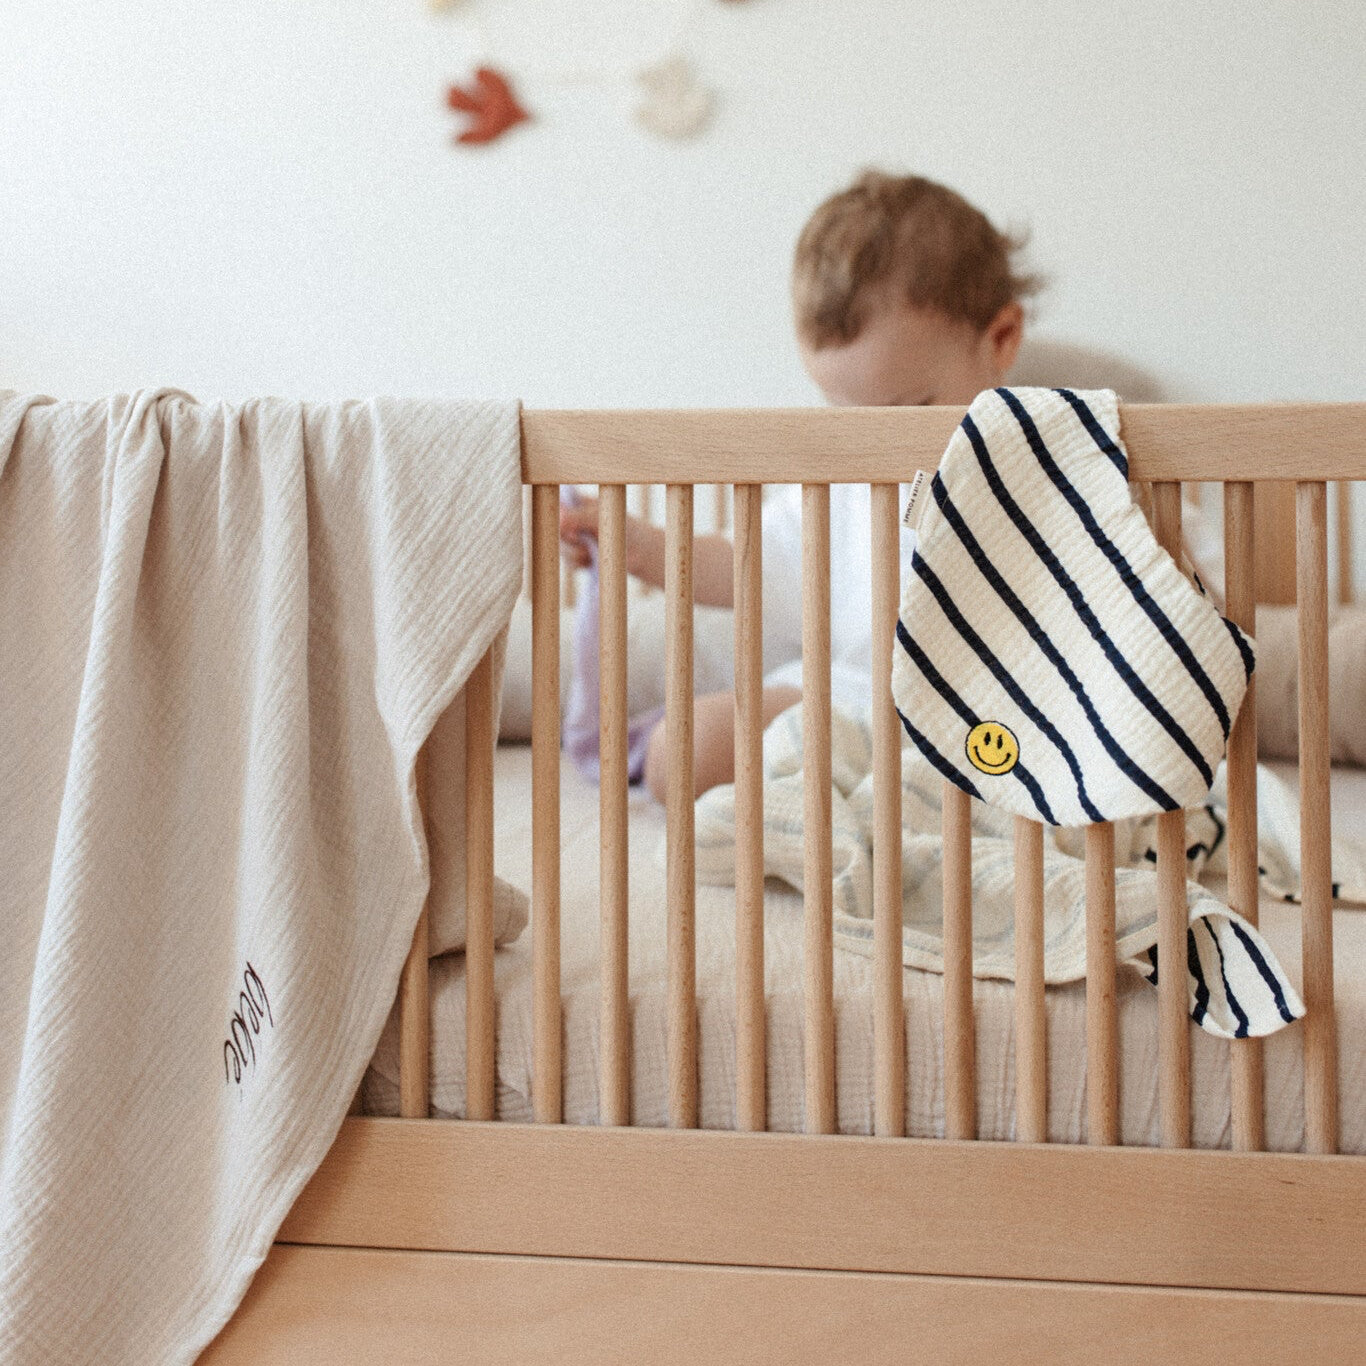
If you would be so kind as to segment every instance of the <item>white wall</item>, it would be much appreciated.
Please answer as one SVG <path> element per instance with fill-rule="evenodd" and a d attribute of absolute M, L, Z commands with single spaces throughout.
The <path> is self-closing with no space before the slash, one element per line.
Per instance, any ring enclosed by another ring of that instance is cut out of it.
<path fill-rule="evenodd" d="M 0 0 L 0 382 L 75 395 L 162 381 L 208 396 L 270 391 L 312 396 L 370 392 L 518 394 L 537 404 L 775 404 L 813 401 L 787 333 L 786 270 L 793 236 L 810 207 L 867 162 L 916 169 L 953 183 L 1003 221 L 1033 226 L 1035 262 L 1055 279 L 1038 312 L 1039 333 L 1113 351 L 1150 372 L 1171 398 L 1365 397 L 1366 17 L 1358 0 L 1132 3 L 1106 9 L 1063 1 L 919 5 L 900 0 L 699 0 L 698 58 L 725 100 L 711 134 L 690 145 L 653 142 L 629 120 L 634 91 L 526 87 L 542 121 L 476 153 L 451 148 L 443 91 L 479 54 L 459 11 L 433 17 L 419 0 L 137 0 Z M 645 51 L 690 0 L 615 0 L 620 14 L 643 16 L 613 56 Z M 511 0 L 526 13 L 563 19 L 611 8 L 607 0 Z M 505 53 L 511 68 L 546 62 L 541 43 L 528 39 Z M 480 0 L 496 20 L 510 0 Z"/>
<path fill-rule="evenodd" d="M 636 90 L 524 83 L 540 121 L 479 152 L 453 149 L 443 92 L 481 57 L 478 36 L 458 10 L 436 17 L 418 0 L 84 0 L 0 0 L 0 384 L 77 396 L 154 383 L 176 384 L 204 398 L 267 392 L 313 397 L 369 393 L 519 395 L 537 405 L 770 405 L 814 402 L 789 336 L 785 281 L 792 240 L 811 207 L 866 163 L 917 170 L 954 184 L 1003 223 L 1033 228 L 1033 262 L 1054 280 L 1038 307 L 1036 337 L 1115 358 L 1096 374 L 1138 397 L 1205 400 L 1366 398 L 1366 13 L 1358 0 L 1131 1 L 1106 8 L 1064 0 L 914 4 L 898 0 L 480 0 L 511 72 L 566 65 L 558 50 L 576 42 L 620 70 L 654 54 L 689 6 L 697 16 L 696 57 L 724 100 L 710 134 L 689 145 L 653 142 L 628 117 Z M 1366 577 L 1366 499 L 1357 496 L 1359 577 Z"/>

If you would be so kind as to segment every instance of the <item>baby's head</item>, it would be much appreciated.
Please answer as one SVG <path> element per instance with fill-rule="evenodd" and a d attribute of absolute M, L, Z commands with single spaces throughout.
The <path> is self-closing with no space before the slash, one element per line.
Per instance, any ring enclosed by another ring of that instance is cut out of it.
<path fill-rule="evenodd" d="M 1011 257 L 1023 244 L 996 230 L 984 215 L 951 189 L 917 176 L 896 177 L 871 170 L 817 208 L 799 237 L 794 263 L 792 296 L 803 365 L 830 402 L 841 405 L 967 404 L 981 391 L 1001 383 L 1014 361 L 1023 333 L 1024 315 L 1020 300 L 1037 288 L 1035 279 L 1014 273 Z"/>

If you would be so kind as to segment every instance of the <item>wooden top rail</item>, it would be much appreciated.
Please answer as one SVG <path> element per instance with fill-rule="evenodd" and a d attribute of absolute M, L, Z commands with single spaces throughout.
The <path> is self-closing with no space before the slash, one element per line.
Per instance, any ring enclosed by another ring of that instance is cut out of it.
<path fill-rule="evenodd" d="M 712 483 L 902 483 L 917 469 L 934 470 L 964 411 L 960 407 L 814 408 L 797 409 L 677 410 L 523 410 L 522 419 L 524 484 Z M 1122 434 L 1131 459 L 1131 477 L 1143 481 L 1334 480 L 1366 478 L 1366 403 L 1233 405 L 1121 405 Z"/>

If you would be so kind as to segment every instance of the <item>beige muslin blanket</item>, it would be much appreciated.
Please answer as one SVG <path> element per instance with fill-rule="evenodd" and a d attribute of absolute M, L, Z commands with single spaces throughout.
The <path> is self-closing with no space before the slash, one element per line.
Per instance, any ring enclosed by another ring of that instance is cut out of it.
<path fill-rule="evenodd" d="M 1187 881 L 1189 924 L 1185 973 L 1192 1019 L 1218 1037 L 1260 1036 L 1276 1031 L 1302 1015 L 1305 1007 L 1259 932 L 1194 880 Z M 837 946 L 868 955 L 873 950 L 873 799 L 871 718 L 832 710 L 832 776 L 833 939 Z M 943 971 L 941 779 L 914 747 L 902 745 L 902 958 L 906 967 Z M 999 808 L 972 802 L 973 969 L 977 977 L 1014 977 L 1013 818 Z M 799 705 L 777 715 L 763 736 L 764 865 L 766 873 L 800 889 L 805 875 L 803 712 Z M 1079 980 L 1086 975 L 1085 869 L 1081 828 L 1047 828 L 1045 832 L 1044 875 L 1045 915 L 1044 974 L 1050 984 Z M 1158 971 L 1154 817 L 1116 821 L 1115 899 L 1117 954 L 1155 983 Z M 736 829 L 734 787 L 722 786 L 705 793 L 696 804 L 697 876 L 701 883 L 728 885 L 734 881 Z M 1268 772 L 1258 786 L 1262 863 L 1288 887 L 1298 888 L 1298 863 L 1290 849 L 1299 824 L 1292 794 Z M 1188 875 L 1226 867 L 1222 781 L 1208 806 L 1186 812 Z M 1357 888 L 1360 863 L 1355 857 L 1343 866 Z"/>
<path fill-rule="evenodd" d="M 522 573 L 516 405 L 378 401 L 312 406 L 272 399 L 230 407 L 163 390 L 76 404 L 0 392 L 0 901 L 5 909 L 0 991 L 0 1360 L 25 1366 L 191 1362 L 232 1313 L 292 1202 L 329 1147 L 378 1040 L 428 884 L 428 860 L 414 784 L 414 757 L 474 665 L 507 623 Z"/>

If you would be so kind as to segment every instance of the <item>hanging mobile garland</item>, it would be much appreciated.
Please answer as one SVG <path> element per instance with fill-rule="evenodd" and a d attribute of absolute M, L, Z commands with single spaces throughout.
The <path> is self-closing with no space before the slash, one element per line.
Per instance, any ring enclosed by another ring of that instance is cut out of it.
<path fill-rule="evenodd" d="M 447 102 L 452 109 L 472 116 L 469 125 L 454 138 L 456 142 L 467 145 L 485 144 L 492 141 L 520 122 L 526 121 L 531 117 L 515 98 L 507 81 L 500 73 L 490 67 L 480 67 L 476 72 L 473 90 L 467 90 L 453 84 L 448 93 Z"/>
<path fill-rule="evenodd" d="M 536 84 L 553 85 L 618 84 L 629 74 L 645 93 L 633 112 L 637 122 L 649 132 L 664 139 L 681 140 L 697 136 L 712 119 L 716 103 L 714 91 L 704 83 L 687 54 L 700 12 L 700 0 L 685 0 L 678 30 L 663 57 L 638 69 L 550 69 L 530 74 Z M 487 57 L 477 70 L 472 86 L 451 86 L 446 100 L 451 109 L 470 116 L 469 124 L 454 137 L 462 145 L 482 145 L 492 141 L 532 116 L 514 95 L 509 78 L 499 69 L 491 36 L 477 0 L 428 0 L 429 6 L 437 12 L 457 8 L 467 12 Z"/>
<path fill-rule="evenodd" d="M 636 107 L 635 114 L 638 122 L 649 131 L 663 138 L 686 139 L 699 134 L 711 119 L 715 104 L 713 92 L 703 84 L 689 60 L 680 51 L 638 72 L 636 79 L 646 92 L 645 100 Z"/>

